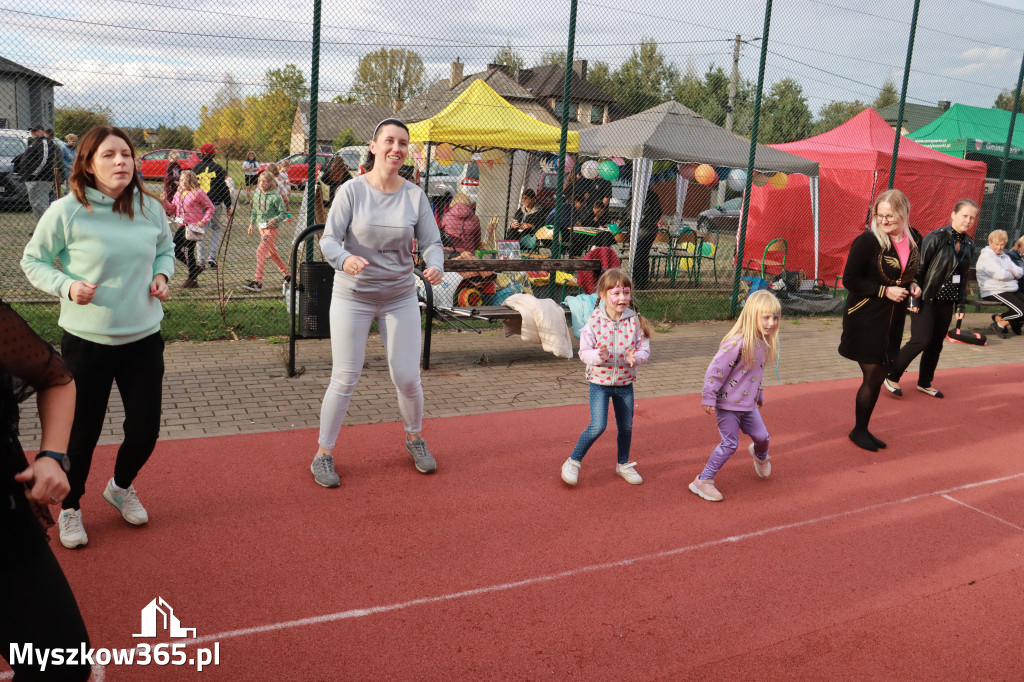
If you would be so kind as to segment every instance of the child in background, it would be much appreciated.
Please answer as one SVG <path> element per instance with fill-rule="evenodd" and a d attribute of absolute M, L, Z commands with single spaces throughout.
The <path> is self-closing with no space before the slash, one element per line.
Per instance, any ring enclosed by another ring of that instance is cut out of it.
<path fill-rule="evenodd" d="M 173 213 L 177 228 L 173 237 L 175 257 L 188 267 L 187 279 L 181 284 L 182 288 L 198 288 L 197 278 L 204 268 L 197 261 L 195 253 L 196 240 L 189 239 L 188 225 L 198 226 L 204 230 L 214 215 L 215 208 L 208 196 L 199 186 L 198 178 L 192 170 L 185 170 L 180 173 L 177 184 L 177 190 L 172 199 L 166 202 L 165 207 Z"/>
<path fill-rule="evenodd" d="M 261 240 L 257 250 L 257 262 L 254 280 L 244 287 L 248 290 L 258 292 L 262 291 L 262 282 L 265 263 L 269 257 L 285 276 L 285 284 L 289 283 L 291 278 L 285 263 L 277 251 L 275 245 L 280 224 L 285 219 L 286 213 L 285 208 L 279 195 L 275 190 L 275 182 L 272 173 L 266 171 L 259 176 L 257 190 L 253 196 L 251 216 L 247 234 L 252 235 L 254 226 L 258 227 Z"/>
<path fill-rule="evenodd" d="M 597 283 L 598 305 L 581 331 L 579 357 L 587 364 L 586 377 L 589 382 L 591 421 L 561 469 L 562 480 L 569 485 L 577 485 L 582 458 L 606 428 L 609 398 L 614 408 L 617 428 L 617 460 L 616 473 L 632 485 L 642 484 L 642 478 L 635 470 L 636 462 L 629 462 L 634 405 L 633 384 L 636 379 L 636 367 L 649 359 L 651 328 L 649 322 L 630 309 L 632 281 L 625 271 L 615 268 L 604 271 Z"/>
<path fill-rule="evenodd" d="M 764 402 L 762 383 L 765 365 L 776 360 L 779 352 L 778 325 L 782 305 L 773 294 L 764 289 L 750 294 L 737 322 L 725 336 L 706 373 L 702 401 L 704 411 L 717 417 L 721 441 L 711 455 L 703 471 L 689 486 L 689 490 L 708 501 L 721 501 L 723 497 L 714 484 L 714 476 L 738 447 L 740 429 L 753 439 L 749 449 L 757 476 L 763 479 L 770 477 L 769 436 L 758 409 Z"/>
<path fill-rule="evenodd" d="M 290 162 L 286 159 L 281 162 L 276 174 L 277 186 L 277 191 L 281 198 L 287 211 L 289 205 L 291 189 L 291 184 L 288 172 Z"/>

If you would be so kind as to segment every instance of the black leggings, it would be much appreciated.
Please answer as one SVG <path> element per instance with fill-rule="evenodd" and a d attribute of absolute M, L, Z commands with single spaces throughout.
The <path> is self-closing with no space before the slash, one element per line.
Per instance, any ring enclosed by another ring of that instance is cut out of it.
<path fill-rule="evenodd" d="M 911 327 L 911 337 L 901 350 L 896 361 L 888 375 L 889 379 L 898 383 L 909 365 L 921 353 L 921 360 L 917 384 L 925 389 L 931 385 L 956 304 L 952 302 L 923 302 L 918 313 L 910 313 Z"/>
<path fill-rule="evenodd" d="M 201 271 L 195 256 L 195 248 L 196 242 L 185 239 L 186 228 L 183 226 L 178 229 L 173 238 L 174 248 L 174 252 L 176 259 L 184 263 L 188 269 L 188 278 L 193 280 L 197 278 Z"/>
<path fill-rule="evenodd" d="M 863 377 L 862 383 L 857 393 L 855 407 L 856 429 L 866 431 L 875 405 L 877 401 L 883 381 L 886 376 L 886 365 L 859 362 Z"/>
<path fill-rule="evenodd" d="M 163 355 L 164 343 L 158 331 L 148 337 L 123 345 L 107 345 L 91 342 L 65 332 L 60 348 L 65 362 L 75 378 L 76 390 L 76 405 L 68 452 L 71 468 L 68 476 L 71 490 L 61 506 L 65 509 L 79 509 L 94 450 L 102 430 L 112 385 L 116 382 L 125 410 L 124 439 L 118 451 L 114 471 L 115 483 L 122 488 L 129 487 L 155 447 L 160 428 L 162 385 L 164 369 Z"/>
<path fill-rule="evenodd" d="M 11 645 L 15 643 L 23 653 L 26 644 L 31 643 L 35 649 L 74 649 L 89 648 L 89 637 L 73 593 L 35 517 L 26 504 L 22 503 L 13 510 L 0 513 L 0 522 L 6 526 L 0 534 L 5 546 L 0 568 L 0 653 L 5 659 L 11 654 Z M 15 673 L 14 682 L 27 682 L 33 680 L 62 681 L 85 681 L 90 676 L 90 666 L 47 665 L 42 673 L 38 665 L 16 664 L 8 659 Z M 3 496 L 4 504 L 9 501 Z"/>

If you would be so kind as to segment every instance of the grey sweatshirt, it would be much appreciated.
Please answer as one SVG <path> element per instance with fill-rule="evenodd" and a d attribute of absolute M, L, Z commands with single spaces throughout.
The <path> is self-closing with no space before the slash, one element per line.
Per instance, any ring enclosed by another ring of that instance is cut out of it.
<path fill-rule="evenodd" d="M 321 249 L 326 259 L 335 269 L 335 292 L 375 301 L 388 301 L 412 294 L 415 290 L 413 254 L 414 239 L 418 244 L 427 268 L 435 268 L 443 274 L 443 249 L 438 228 L 427 197 L 418 186 L 406 181 L 397 192 L 387 193 L 377 190 L 368 183 L 365 176 L 360 176 L 340 187 L 330 209 L 321 243 Z M 357 275 L 350 275 L 341 270 L 348 256 L 360 256 L 370 263 Z"/>

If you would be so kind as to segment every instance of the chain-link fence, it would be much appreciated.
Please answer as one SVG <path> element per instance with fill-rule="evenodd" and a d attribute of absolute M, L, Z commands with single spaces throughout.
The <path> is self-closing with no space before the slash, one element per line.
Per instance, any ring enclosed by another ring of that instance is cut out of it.
<path fill-rule="evenodd" d="M 1024 138 L 1007 147 L 1024 31 L 1024 12 L 983 0 L 936 0 L 919 9 L 909 1 L 798 0 L 776 5 L 742 1 L 722 5 L 638 5 L 617 0 L 476 5 L 439 0 L 417 3 L 259 2 L 116 0 L 101 4 L 38 0 L 30 5 L 0 7 L 4 52 L 0 56 L 0 292 L 50 338 L 56 337 L 56 302 L 29 286 L 17 264 L 36 219 L 12 161 L 25 150 L 34 124 L 53 131 L 58 145 L 53 195 L 63 194 L 73 139 L 99 123 L 114 123 L 128 132 L 137 150 L 139 171 L 154 194 L 162 193 L 174 152 L 182 170 L 195 167 L 206 144 L 235 185 L 221 240 L 193 288 L 184 288 L 187 270 L 179 264 L 163 330 L 170 339 L 287 334 L 281 273 L 270 264 L 260 287 L 253 286 L 258 236 L 249 236 L 252 177 L 275 164 L 290 213 L 277 247 L 286 258 L 291 237 L 312 221 L 304 195 L 313 178 L 327 203 L 340 175 L 322 174 L 336 155 L 356 175 L 376 122 L 394 114 L 414 129 L 408 174 L 428 191 L 440 223 L 481 222 L 480 253 L 503 249 L 529 256 L 582 255 L 599 246 L 633 272 L 647 316 L 679 320 L 728 318 L 747 287 L 783 274 L 788 289 L 811 301 L 805 312 L 837 313 L 842 290 L 836 286 L 850 241 L 864 227 L 872 197 L 889 186 L 896 125 L 904 132 L 893 184 L 911 197 L 913 225 L 923 233 L 944 225 L 956 199 L 970 197 L 982 204 L 979 238 L 997 225 L 1017 239 L 1024 210 Z M 761 147 L 751 161 L 749 138 L 756 125 Z M 468 196 L 472 212 L 449 205 L 460 193 Z M 302 248 L 302 258 L 319 258 L 317 250 Z M 561 195 L 564 212 L 551 213 Z"/>

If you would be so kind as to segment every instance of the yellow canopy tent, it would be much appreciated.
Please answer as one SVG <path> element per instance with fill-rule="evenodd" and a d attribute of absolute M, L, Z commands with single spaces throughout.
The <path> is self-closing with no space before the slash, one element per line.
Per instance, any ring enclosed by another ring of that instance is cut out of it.
<path fill-rule="evenodd" d="M 522 150 L 558 152 L 561 132 L 559 128 L 538 121 L 513 106 L 482 80 L 476 80 L 437 115 L 409 126 L 411 142 L 432 143 L 447 143 L 477 152 L 489 149 Z M 579 132 L 568 131 L 566 151 L 574 153 L 579 150 Z"/>

